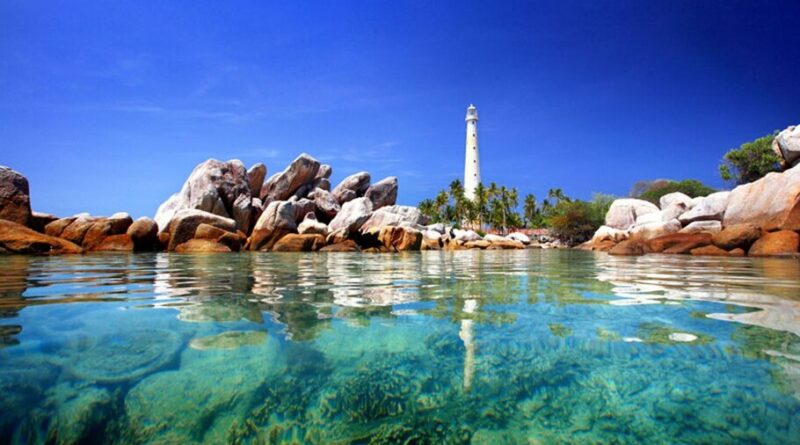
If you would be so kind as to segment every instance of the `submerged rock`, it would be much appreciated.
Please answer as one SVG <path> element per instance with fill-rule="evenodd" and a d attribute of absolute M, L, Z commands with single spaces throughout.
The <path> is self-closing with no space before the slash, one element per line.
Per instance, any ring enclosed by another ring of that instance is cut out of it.
<path fill-rule="evenodd" d="M 268 333 L 264 331 L 228 331 L 212 336 L 192 339 L 189 344 L 192 349 L 201 350 L 228 349 L 234 349 L 245 346 L 259 345 L 268 339 Z"/>
<path fill-rule="evenodd" d="M 72 343 L 67 344 L 64 351 L 69 358 L 67 371 L 74 376 L 87 382 L 108 383 L 116 383 L 133 380 L 158 370 L 172 361 L 183 342 L 180 336 L 172 330 L 160 329 L 130 329 L 118 334 L 108 334 L 91 337 L 85 336 Z"/>
<path fill-rule="evenodd" d="M 91 386 L 78 388 L 66 383 L 62 383 L 48 390 L 48 399 L 46 403 L 53 406 L 55 410 L 48 427 L 47 436 L 47 443 L 62 445 L 89 443 L 93 432 L 102 431 L 113 420 L 115 397 L 106 389 Z"/>
<path fill-rule="evenodd" d="M 229 433 L 233 424 L 245 418 L 253 404 L 259 401 L 252 398 L 260 392 L 259 388 L 269 387 L 269 383 L 277 380 L 285 364 L 277 352 L 277 342 L 264 341 L 252 344 L 246 349 L 216 349 L 214 345 L 221 346 L 233 338 L 220 337 L 217 341 L 209 340 L 212 349 L 197 350 L 189 347 L 182 355 L 179 369 L 165 371 L 152 374 L 131 388 L 124 400 L 124 434 L 120 443 L 177 444 L 207 444 L 212 445 L 229 443 Z M 243 336 L 237 340 L 248 340 L 250 336 Z"/>

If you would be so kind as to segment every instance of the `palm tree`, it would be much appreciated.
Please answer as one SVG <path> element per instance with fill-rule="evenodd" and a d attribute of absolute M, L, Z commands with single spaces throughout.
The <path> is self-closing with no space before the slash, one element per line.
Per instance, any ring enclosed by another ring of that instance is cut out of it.
<path fill-rule="evenodd" d="M 569 202 L 570 200 L 564 193 L 561 188 L 557 188 L 548 190 L 548 197 L 554 200 L 556 206 L 562 202 Z"/>
<path fill-rule="evenodd" d="M 463 222 L 466 211 L 465 205 L 464 188 L 460 180 L 456 179 L 451 182 L 449 188 L 449 192 L 454 202 L 454 209 L 456 220 L 456 222 Z"/>
<path fill-rule="evenodd" d="M 448 221 L 447 209 L 449 201 L 449 196 L 445 190 L 439 192 L 439 193 L 434 200 L 436 211 L 439 216 L 439 221 L 442 222 Z"/>
<path fill-rule="evenodd" d="M 488 189 L 481 183 L 478 183 L 475 189 L 474 194 L 474 205 L 475 215 L 477 216 L 479 228 L 482 229 L 484 219 L 488 212 L 488 202 L 490 198 L 490 194 Z"/>
<path fill-rule="evenodd" d="M 531 226 L 536 218 L 538 212 L 536 198 L 533 194 L 529 194 L 525 196 L 524 201 L 523 209 L 524 219 L 526 227 Z"/>
<path fill-rule="evenodd" d="M 418 204 L 418 208 L 421 213 L 431 218 L 435 222 L 439 222 L 439 215 L 434 200 L 429 199 L 425 199 Z"/>

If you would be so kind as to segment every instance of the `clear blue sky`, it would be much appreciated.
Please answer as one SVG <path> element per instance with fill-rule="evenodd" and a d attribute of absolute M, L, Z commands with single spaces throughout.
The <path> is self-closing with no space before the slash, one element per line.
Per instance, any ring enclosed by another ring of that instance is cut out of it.
<path fill-rule="evenodd" d="M 415 204 L 463 175 L 464 109 L 472 102 L 478 107 L 483 182 L 496 181 L 542 197 L 550 187 L 561 187 L 568 195 L 588 199 L 593 191 L 625 195 L 634 181 L 650 178 L 697 178 L 719 187 L 717 163 L 727 149 L 800 121 L 800 2 L 717 1 L 387 2 L 302 1 L 260 2 L 50 2 L 0 0 L 0 162 L 24 173 L 31 181 L 33 209 L 64 215 L 85 211 L 101 215 L 123 210 L 136 215 L 152 215 L 159 204 L 179 188 L 195 164 L 209 157 L 266 163 L 272 174 L 303 150 L 333 165 L 335 181 L 357 170 L 369 170 L 376 179 L 390 174 L 400 177 L 400 203 Z"/>

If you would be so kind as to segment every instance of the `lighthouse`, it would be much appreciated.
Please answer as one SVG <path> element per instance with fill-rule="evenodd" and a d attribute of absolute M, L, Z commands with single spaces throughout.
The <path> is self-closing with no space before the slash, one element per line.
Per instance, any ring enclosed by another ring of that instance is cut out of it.
<path fill-rule="evenodd" d="M 465 196 L 470 200 L 474 199 L 475 193 L 475 189 L 481 180 L 480 175 L 480 165 L 478 147 L 477 127 L 478 117 L 477 109 L 474 105 L 470 104 L 467 110 L 465 121 L 466 121 L 466 146 L 465 159 L 464 182 L 464 188 Z"/>

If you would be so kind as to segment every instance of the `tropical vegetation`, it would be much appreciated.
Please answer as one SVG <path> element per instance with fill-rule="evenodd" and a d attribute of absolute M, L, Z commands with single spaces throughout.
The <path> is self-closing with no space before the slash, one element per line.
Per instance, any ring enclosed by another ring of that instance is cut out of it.
<path fill-rule="evenodd" d="M 721 178 L 727 181 L 732 181 L 738 184 L 745 184 L 756 180 L 773 171 L 780 171 L 780 160 L 777 154 L 772 150 L 772 143 L 778 131 L 774 133 L 743 144 L 739 148 L 728 151 L 724 156 L 723 161 L 719 167 Z"/>
<path fill-rule="evenodd" d="M 493 182 L 487 186 L 478 183 L 472 199 L 467 198 L 461 180 L 453 180 L 447 190 L 440 191 L 434 198 L 423 200 L 418 206 L 421 212 L 427 215 L 436 223 L 443 223 L 457 227 L 467 227 L 479 230 L 490 228 L 506 234 L 510 228 L 547 228 L 556 237 L 566 242 L 576 243 L 588 240 L 597 228 L 601 226 L 608 208 L 614 198 L 608 195 L 596 194 L 591 201 L 583 201 L 570 198 L 559 188 L 549 189 L 546 199 L 539 202 L 533 193 L 522 197 L 520 213 L 520 196 L 517 188 L 500 185 Z"/>
<path fill-rule="evenodd" d="M 636 184 L 632 190 L 641 191 L 638 195 L 632 195 L 632 197 L 643 199 L 658 205 L 661 197 L 667 194 L 675 192 L 680 192 L 692 197 L 706 196 L 717 191 L 697 180 L 693 179 L 687 179 L 680 181 L 663 180 L 649 181 L 641 181 Z M 649 187 L 643 187 L 642 183 L 650 183 Z"/>

